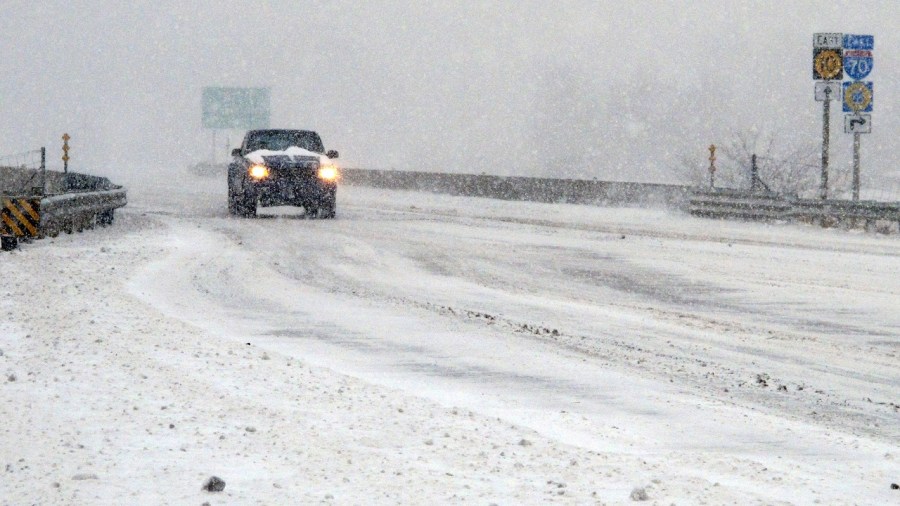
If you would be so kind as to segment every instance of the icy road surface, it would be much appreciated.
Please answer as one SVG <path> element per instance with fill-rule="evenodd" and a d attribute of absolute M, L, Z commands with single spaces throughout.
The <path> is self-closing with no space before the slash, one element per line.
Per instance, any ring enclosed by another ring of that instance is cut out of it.
<path fill-rule="evenodd" d="M 233 219 L 226 214 L 224 181 L 183 176 L 165 181 L 128 180 L 130 203 L 111 228 L 36 242 L 0 258 L 0 418 L 0 504 L 281 504 L 332 503 L 621 504 L 645 497 L 654 504 L 900 504 L 900 419 L 900 238 L 842 231 L 708 221 L 662 211 L 537 204 L 341 187 L 337 220 L 306 220 L 288 207 L 266 212 L 258 219 Z M 226 480 L 223 493 L 200 490 L 212 474 Z"/>

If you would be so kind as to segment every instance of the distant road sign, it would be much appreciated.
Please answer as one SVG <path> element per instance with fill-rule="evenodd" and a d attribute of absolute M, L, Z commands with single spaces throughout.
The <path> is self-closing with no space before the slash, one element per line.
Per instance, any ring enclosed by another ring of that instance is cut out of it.
<path fill-rule="evenodd" d="M 855 114 L 845 115 L 844 128 L 844 133 L 871 133 L 871 114 L 865 114 L 857 115 Z"/>
<path fill-rule="evenodd" d="M 838 48 L 815 48 L 813 51 L 813 79 L 820 80 L 841 80 L 843 77 L 843 66 L 842 49 Z"/>
<path fill-rule="evenodd" d="M 863 35 L 845 34 L 843 37 L 843 48 L 853 50 L 866 50 L 870 51 L 874 49 L 874 36 L 870 35 Z"/>
<path fill-rule="evenodd" d="M 824 82 L 815 82 L 815 101 L 839 100 L 841 96 L 842 90 L 840 82 Z"/>
<path fill-rule="evenodd" d="M 843 82 L 843 111 L 859 113 L 868 112 L 872 112 L 873 108 L 873 82 L 853 81 L 855 82 Z"/>
<path fill-rule="evenodd" d="M 843 34 L 839 33 L 815 33 L 813 40 L 813 48 L 827 48 L 838 49 L 843 47 Z"/>
<path fill-rule="evenodd" d="M 868 50 L 844 50 L 843 55 L 843 63 L 846 74 L 853 80 L 861 80 L 867 77 L 872 70 L 873 64 L 873 58 L 872 51 Z"/>
<path fill-rule="evenodd" d="M 202 91 L 202 113 L 203 127 L 210 129 L 263 129 L 269 127 L 270 117 L 270 88 L 240 88 L 218 87 L 204 87 Z"/>

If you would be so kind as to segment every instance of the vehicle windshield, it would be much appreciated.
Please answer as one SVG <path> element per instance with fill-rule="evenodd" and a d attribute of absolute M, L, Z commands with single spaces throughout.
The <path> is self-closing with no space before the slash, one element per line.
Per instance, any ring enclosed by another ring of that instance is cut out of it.
<path fill-rule="evenodd" d="M 309 131 L 298 131 L 272 130 L 270 131 L 261 131 L 251 132 L 248 136 L 245 148 L 249 151 L 254 151 L 260 149 L 266 149 L 274 151 L 282 151 L 293 146 L 308 150 L 313 152 L 320 153 L 325 152 L 320 137 L 315 132 Z"/>

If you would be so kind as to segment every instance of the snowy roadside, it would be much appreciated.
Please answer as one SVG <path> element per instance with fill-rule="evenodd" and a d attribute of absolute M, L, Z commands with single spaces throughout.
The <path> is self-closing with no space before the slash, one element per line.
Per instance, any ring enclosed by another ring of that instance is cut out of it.
<path fill-rule="evenodd" d="M 607 455 L 555 443 L 528 430 L 462 409 L 447 409 L 421 399 L 364 383 L 240 341 L 222 339 L 163 315 L 127 294 L 123 283 L 147 262 L 167 254 L 165 232 L 155 220 L 125 212 L 115 228 L 48 241 L 2 259 L 3 290 L 0 367 L 3 371 L 0 450 L 5 468 L 0 485 L 0 504 L 202 504 L 293 504 L 323 501 L 343 504 L 449 502 L 541 503 L 551 499 L 583 503 L 595 500 L 627 502 L 634 487 L 645 487 L 649 496 L 725 502 L 746 496 L 702 479 L 672 483 L 660 482 L 661 471 L 637 456 Z M 200 486 L 213 474 L 225 480 L 227 488 L 218 494 L 202 491 Z"/>

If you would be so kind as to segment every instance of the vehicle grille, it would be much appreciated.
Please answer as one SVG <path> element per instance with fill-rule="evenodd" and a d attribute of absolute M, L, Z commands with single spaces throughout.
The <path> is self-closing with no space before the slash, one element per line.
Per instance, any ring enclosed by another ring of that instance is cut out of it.
<path fill-rule="evenodd" d="M 276 180 L 281 179 L 307 179 L 317 177 L 317 173 L 319 166 L 319 161 L 317 157 L 308 156 L 302 157 L 293 157 L 281 155 L 275 156 L 264 157 L 264 161 L 272 173 L 272 178 Z"/>

